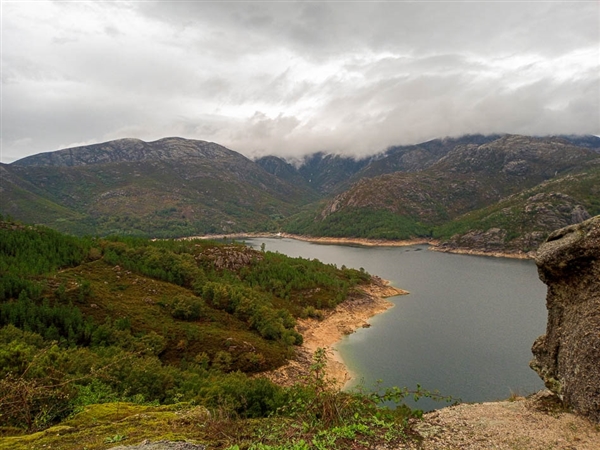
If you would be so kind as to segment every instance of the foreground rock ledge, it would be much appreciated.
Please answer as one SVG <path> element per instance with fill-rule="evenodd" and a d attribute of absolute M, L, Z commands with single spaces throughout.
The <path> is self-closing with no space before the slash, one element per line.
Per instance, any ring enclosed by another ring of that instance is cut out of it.
<path fill-rule="evenodd" d="M 504 401 L 475 404 L 464 404 L 440 409 L 426 414 L 423 421 L 415 425 L 417 433 L 422 437 L 422 441 L 405 447 L 413 450 L 487 450 L 492 449 L 501 450 L 596 450 L 600 448 L 600 434 L 597 426 L 585 418 L 573 414 L 565 410 L 555 396 L 548 391 L 544 391 L 527 398 L 516 398 L 511 401 Z"/>
<path fill-rule="evenodd" d="M 533 345 L 532 350 L 534 357 L 530 365 L 540 376 L 547 387 L 578 413 L 587 416 L 595 422 L 600 422 L 600 215 L 579 224 L 567 227 L 552 233 L 538 251 L 536 261 L 541 280 L 548 285 L 547 301 L 548 319 L 546 334 L 538 338 Z"/>

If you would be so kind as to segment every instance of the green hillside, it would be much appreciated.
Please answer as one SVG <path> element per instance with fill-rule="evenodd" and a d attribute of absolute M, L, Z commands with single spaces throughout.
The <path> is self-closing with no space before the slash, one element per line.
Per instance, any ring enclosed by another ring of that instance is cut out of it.
<path fill-rule="evenodd" d="M 240 154 L 214 143 L 178 138 L 167 138 L 152 142 L 127 139 L 33 155 L 8 165 L 0 165 L 0 214 L 77 235 L 118 235 L 168 238 L 210 234 L 283 231 L 301 235 L 379 239 L 437 238 L 442 240 L 441 248 L 452 251 L 473 250 L 488 252 L 527 252 L 536 247 L 550 231 L 589 217 L 596 211 L 593 180 L 579 188 L 579 177 L 592 172 L 600 159 L 599 138 L 592 136 L 567 136 L 535 137 L 515 135 L 468 135 L 457 138 L 436 139 L 416 145 L 390 147 L 383 153 L 357 160 L 345 156 L 317 153 L 293 163 L 269 155 L 253 162 Z M 547 196 L 533 198 L 528 205 L 504 206 L 522 194 L 527 196 L 532 189 Z M 554 191 L 544 190 L 545 183 L 562 180 Z"/>
<path fill-rule="evenodd" d="M 552 179 L 530 189 L 507 198 L 493 205 L 468 213 L 435 229 L 434 236 L 444 241 L 441 247 L 446 249 L 467 248 L 478 250 L 524 252 L 534 250 L 543 242 L 550 232 L 568 225 L 582 221 L 592 216 L 600 214 L 600 162 L 596 162 L 583 171 Z"/>
<path fill-rule="evenodd" d="M 346 191 L 312 209 L 308 208 L 287 220 L 283 228 L 290 233 L 338 237 L 355 237 L 377 239 L 408 239 L 416 237 L 430 237 L 445 240 L 441 247 L 448 249 L 475 249 L 485 251 L 528 251 L 536 248 L 550 231 L 585 219 L 596 213 L 598 206 L 598 186 L 597 171 L 600 155 L 595 151 L 576 146 L 561 138 L 536 138 L 507 135 L 487 142 L 453 146 L 445 155 L 424 169 L 412 172 L 399 171 L 370 178 L 362 178 Z M 484 234 L 488 229 L 495 229 L 493 234 Z"/>
<path fill-rule="evenodd" d="M 0 226 L 0 448 L 100 449 L 125 439 L 141 441 L 145 438 L 193 439 L 216 448 L 281 448 L 296 441 L 298 448 L 321 448 L 319 442 L 330 442 L 328 448 L 343 448 L 350 438 L 360 438 L 366 448 L 384 439 L 396 443 L 406 439 L 407 418 L 415 414 L 405 407 L 393 411 L 379 406 L 384 401 L 401 399 L 409 392 L 400 390 L 369 394 L 340 392 L 323 379 L 324 354 L 316 354 L 312 376 L 287 389 L 255 375 L 280 366 L 293 356 L 303 337 L 295 329 L 297 317 L 317 316 L 345 300 L 358 287 L 370 282 L 370 276 L 364 272 L 248 248 L 242 244 L 191 240 L 152 241 L 140 238 L 76 238 L 46 228 L 2 220 Z M 250 447 L 259 442 L 272 446 Z"/>
<path fill-rule="evenodd" d="M 174 138 L 168 138 L 149 143 L 128 139 L 32 156 L 8 165 L 2 165 L 3 174 L 2 187 L 5 193 L 0 204 L 0 213 L 31 223 L 43 224 L 62 231 L 77 234 L 120 234 L 159 237 L 176 237 L 205 234 L 274 229 L 277 220 L 296 212 L 299 206 L 315 200 L 319 196 L 309 188 L 286 183 L 238 153 L 212 143 Z"/>

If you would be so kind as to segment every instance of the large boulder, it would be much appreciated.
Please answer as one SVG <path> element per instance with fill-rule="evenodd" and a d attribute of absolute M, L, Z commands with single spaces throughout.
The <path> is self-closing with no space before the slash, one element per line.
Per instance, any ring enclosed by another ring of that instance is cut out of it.
<path fill-rule="evenodd" d="M 532 350 L 534 357 L 530 364 L 543 380 L 546 386 L 577 412 L 600 423 L 600 216 L 596 216 L 584 222 L 553 232 L 537 252 L 536 262 L 541 280 L 548 285 L 547 298 L 548 320 L 546 334 L 538 338 L 533 345 Z"/>

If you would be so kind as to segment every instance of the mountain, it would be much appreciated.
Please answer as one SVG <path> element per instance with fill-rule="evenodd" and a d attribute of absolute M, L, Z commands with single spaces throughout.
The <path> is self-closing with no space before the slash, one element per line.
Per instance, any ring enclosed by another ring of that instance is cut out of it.
<path fill-rule="evenodd" d="M 302 159 L 299 164 L 293 165 L 281 158 L 270 156 L 259 158 L 256 162 L 269 172 L 285 180 L 306 185 L 323 195 L 339 193 L 347 189 L 354 183 L 363 178 L 371 178 L 388 173 L 401 172 L 417 172 L 425 169 L 434 164 L 456 147 L 462 145 L 480 145 L 498 139 L 500 135 L 468 135 L 458 138 L 435 139 L 416 145 L 389 147 L 386 151 L 376 155 L 359 159 L 320 152 L 309 155 Z"/>
<path fill-rule="evenodd" d="M 379 154 L 359 159 L 324 153 L 314 153 L 294 163 L 272 155 L 254 161 L 215 143 L 170 137 L 152 142 L 126 139 L 39 154 L 0 167 L 1 213 L 27 222 L 44 224 L 65 232 L 80 234 L 127 234 L 166 237 L 257 231 L 280 231 L 317 236 L 405 239 L 420 237 L 441 240 L 440 248 L 450 251 L 525 252 L 535 248 L 550 231 L 600 213 L 598 169 L 600 137 L 567 135 L 544 137 L 475 134 L 454 138 L 435 139 L 415 145 L 391 147 Z"/>
<path fill-rule="evenodd" d="M 308 180 L 301 174 L 297 168 L 282 158 L 274 156 L 266 156 L 255 160 L 256 163 L 269 173 L 286 182 L 312 190 L 317 193 L 313 188 Z"/>
<path fill-rule="evenodd" d="M 166 138 L 152 142 L 145 142 L 135 139 L 125 139 L 35 155 L 1 167 L 3 198 L 0 211 L 21 220 L 42 224 L 73 233 L 119 233 L 142 234 L 156 237 L 177 236 L 210 233 L 222 233 L 272 228 L 275 220 L 288 215 L 297 210 L 298 206 L 315 200 L 319 197 L 309 188 L 284 182 L 244 156 L 215 143 L 177 138 Z"/>
<path fill-rule="evenodd" d="M 394 146 L 389 148 L 381 155 L 377 158 L 373 160 L 359 172 L 352 177 L 355 182 L 364 177 L 372 178 L 380 175 L 397 172 L 418 172 L 426 169 L 436 163 L 442 158 L 459 146 L 479 146 L 498 139 L 501 135 L 467 135 L 457 138 L 452 138 L 434 139 L 417 145 L 401 146 Z"/>
<path fill-rule="evenodd" d="M 329 154 L 318 152 L 305 157 L 297 167 L 278 157 L 270 156 L 260 158 L 256 162 L 269 172 L 288 182 L 296 182 L 308 187 L 324 196 L 338 192 L 350 186 L 354 175 L 370 164 L 373 158 L 356 159 L 339 155 Z"/>
<path fill-rule="evenodd" d="M 508 197 L 487 207 L 467 213 L 437 228 L 434 235 L 444 241 L 438 246 L 439 250 L 454 251 L 467 250 L 485 253 L 496 252 L 513 253 L 528 252 L 537 248 L 551 232 L 569 225 L 579 223 L 600 212 L 600 160 L 596 160 L 586 169 L 577 173 L 554 178 L 522 192 Z"/>
<path fill-rule="evenodd" d="M 593 135 L 560 135 L 555 137 L 564 139 L 575 145 L 587 148 L 595 151 L 600 152 L 600 137 Z"/>
<path fill-rule="evenodd" d="M 428 235 L 450 240 L 452 232 L 466 235 L 474 230 L 480 234 L 492 228 L 500 228 L 500 236 L 480 236 L 482 242 L 496 241 L 495 251 L 511 249 L 528 250 L 553 230 L 598 213 L 600 207 L 593 194 L 596 184 L 596 166 L 600 158 L 596 152 L 584 147 L 580 147 L 561 137 L 541 138 L 510 135 L 478 138 L 479 142 L 455 142 L 443 147 L 438 140 L 430 152 L 413 148 L 415 154 L 425 155 L 420 163 L 411 168 L 404 164 L 404 171 L 397 171 L 371 178 L 363 177 L 347 190 L 329 200 L 326 205 L 317 211 L 294 217 L 287 225 L 287 231 L 306 234 L 373 238 L 404 239 Z M 528 217 L 537 214 L 537 220 L 515 219 L 506 230 L 501 227 L 508 222 L 506 213 L 493 216 L 494 220 L 483 220 L 511 198 L 539 185 L 539 197 L 534 191 L 514 209 L 528 211 Z M 460 241 L 458 234 L 448 248 L 471 248 L 476 242 Z M 545 208 L 556 209 L 556 214 L 542 214 Z M 542 185 L 551 179 L 562 180 L 554 185 Z M 368 173 L 376 161 L 359 173 Z M 523 237 L 532 233 L 537 237 L 532 240 Z M 519 244 L 518 240 L 509 246 L 518 237 L 525 240 Z M 401 155 L 410 154 L 410 150 L 404 149 Z M 588 191 L 582 188 L 582 183 L 590 187 Z M 532 227 L 538 221 L 544 225 Z"/>

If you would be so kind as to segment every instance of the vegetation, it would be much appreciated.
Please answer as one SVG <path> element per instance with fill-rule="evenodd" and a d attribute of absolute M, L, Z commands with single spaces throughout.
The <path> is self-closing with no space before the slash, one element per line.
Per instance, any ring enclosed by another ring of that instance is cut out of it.
<path fill-rule="evenodd" d="M 418 387 L 414 392 L 404 389 L 390 389 L 380 392 L 343 392 L 337 389 L 325 377 L 325 352 L 320 349 L 315 354 L 310 375 L 290 388 L 280 388 L 261 378 L 244 383 L 240 374 L 226 376 L 218 385 L 219 396 L 209 395 L 207 403 L 177 402 L 170 404 L 145 403 L 125 401 L 106 395 L 107 390 L 98 383 L 92 388 L 80 388 L 79 396 L 81 400 L 74 412 L 60 423 L 43 432 L 23 434 L 5 427 L 0 444 L 15 450 L 44 447 L 69 450 L 74 449 L 107 449 L 122 441 L 132 444 L 145 440 L 185 440 L 206 445 L 210 448 L 231 450 L 342 449 L 350 448 L 365 449 L 384 444 L 395 446 L 417 437 L 411 433 L 411 426 L 422 413 L 402 405 L 402 399 L 409 395 L 415 397 L 428 396 L 447 401 Z M 68 398 L 68 388 L 63 386 L 63 397 Z M 57 405 L 54 396 L 48 403 Z M 28 386 L 33 392 L 36 386 Z M 399 406 L 392 409 L 391 404 Z"/>
<path fill-rule="evenodd" d="M 396 214 L 384 209 L 362 208 L 353 208 L 344 210 L 328 215 L 324 220 L 314 220 L 314 214 L 304 212 L 290 219 L 284 227 L 284 231 L 295 234 L 305 234 L 315 236 L 348 237 L 375 239 L 401 240 L 430 235 L 430 229 L 412 217 Z"/>
<path fill-rule="evenodd" d="M 80 235 L 91 234 L 106 236 L 114 234 L 158 238 L 173 238 L 205 234 L 275 229 L 277 218 L 293 214 L 299 206 L 315 200 L 318 196 L 310 188 L 286 183 L 267 173 L 256 164 L 239 154 L 214 144 L 182 139 L 171 138 L 149 143 L 116 141 L 66 152 L 53 152 L 53 161 L 50 165 L 45 155 L 38 155 L 3 167 L 3 196 L 7 201 L 0 202 L 0 214 L 9 214 L 28 223 L 44 224 L 60 231 Z M 142 145 L 146 148 L 141 154 L 137 145 Z"/>
<path fill-rule="evenodd" d="M 580 173 L 571 174 L 553 179 L 487 207 L 470 212 L 434 229 L 434 237 L 441 239 L 449 239 L 456 235 L 460 236 L 475 230 L 487 231 L 493 228 L 499 228 L 506 231 L 504 248 L 527 251 L 535 249 L 552 230 L 571 224 L 573 212 L 582 207 L 592 216 L 600 214 L 600 166 L 595 165 Z M 534 234 L 535 239 L 525 239 L 525 236 Z"/>
<path fill-rule="evenodd" d="M 105 448 L 109 444 L 136 437 L 157 436 L 157 432 L 107 423 L 112 420 L 142 413 L 150 420 L 167 421 L 170 428 L 203 442 L 217 440 L 217 447 L 249 448 L 252 441 L 274 449 L 283 441 L 307 448 L 343 448 L 344 441 L 358 436 L 364 443 L 376 439 L 404 439 L 409 419 L 416 413 L 406 408 L 388 410 L 378 405 L 392 394 L 346 393 L 335 390 L 324 380 L 324 353 L 317 354 L 311 380 L 302 380 L 292 388 L 283 388 L 253 374 L 275 368 L 291 357 L 303 338 L 295 329 L 296 317 L 315 316 L 343 301 L 352 290 L 370 280 L 368 273 L 264 251 L 255 251 L 243 245 L 196 240 L 152 241 L 135 237 L 76 238 L 45 228 L 0 220 L 0 431 L 11 448 L 24 448 L 34 441 L 57 448 L 80 448 L 82 438 L 90 448 Z M 58 426 L 59 430 L 71 430 L 65 440 L 47 439 L 50 434 L 23 434 Z M 107 428 L 101 436 L 86 429 L 101 424 Z M 227 428 L 227 439 L 221 439 L 213 428 Z M 205 430 L 191 424 L 206 423 Z"/>

